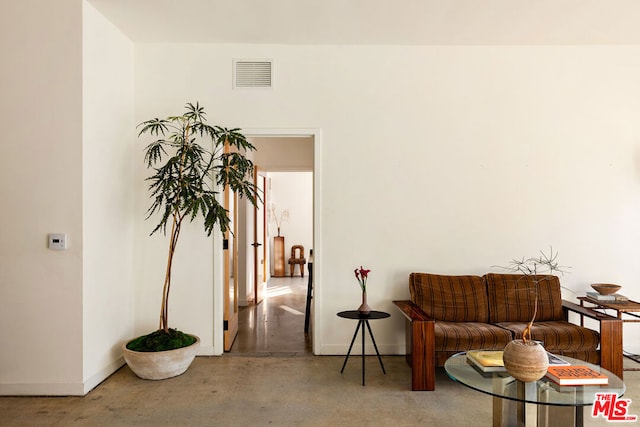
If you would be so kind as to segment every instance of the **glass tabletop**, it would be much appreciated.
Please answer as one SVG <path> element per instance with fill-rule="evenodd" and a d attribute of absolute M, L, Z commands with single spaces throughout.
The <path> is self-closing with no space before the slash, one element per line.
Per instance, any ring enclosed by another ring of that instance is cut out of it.
<path fill-rule="evenodd" d="M 563 356 L 561 358 L 573 365 L 587 366 L 604 374 L 608 377 L 608 385 L 560 386 L 545 377 L 535 382 L 525 383 L 517 381 L 506 372 L 482 372 L 467 362 L 466 352 L 461 352 L 452 356 L 446 361 L 444 366 L 447 374 L 453 380 L 473 389 L 493 396 L 522 402 L 538 404 L 562 406 L 585 406 L 592 405 L 596 398 L 596 394 L 605 394 L 614 393 L 620 396 L 624 394 L 626 387 L 622 380 L 612 373 L 596 365 L 591 364 L 584 361 Z"/>

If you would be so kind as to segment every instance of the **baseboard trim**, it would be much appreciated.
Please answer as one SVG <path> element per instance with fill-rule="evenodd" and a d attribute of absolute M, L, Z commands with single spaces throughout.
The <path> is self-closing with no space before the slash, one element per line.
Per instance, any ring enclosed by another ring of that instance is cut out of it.
<path fill-rule="evenodd" d="M 114 362 L 108 365 L 81 383 L 0 383 L 0 396 L 84 396 L 108 378 L 125 364 L 123 357 L 118 357 Z M 205 346 L 200 348 L 198 356 L 219 356 L 222 354 L 215 351 L 213 346 Z"/>
<path fill-rule="evenodd" d="M 0 383 L 0 396 L 84 396 L 123 366 L 125 363 L 122 357 L 120 357 L 83 382 L 71 383 Z"/>
<path fill-rule="evenodd" d="M 320 347 L 320 352 L 316 355 L 324 355 L 328 356 L 333 355 L 340 355 L 344 356 L 348 353 L 349 344 L 341 345 L 331 344 L 333 345 L 325 345 Z M 378 348 L 380 355 L 404 355 L 406 351 L 405 346 L 393 345 L 378 345 Z M 365 355 L 376 355 L 375 350 L 368 336 L 365 345 Z M 353 347 L 351 351 L 351 355 L 362 355 L 362 348 L 361 344 L 354 343 Z M 356 341 L 361 340 L 360 335 Z"/>
<path fill-rule="evenodd" d="M 218 356 L 222 354 L 221 352 L 216 351 L 216 349 L 212 346 L 203 346 L 201 345 L 199 350 L 197 356 Z"/>
<path fill-rule="evenodd" d="M 124 357 L 120 356 L 113 362 L 102 369 L 101 370 L 84 381 L 83 394 L 87 394 L 88 393 L 105 380 L 120 368 L 125 365 Z"/>
<path fill-rule="evenodd" d="M 84 387 L 82 383 L 2 383 L 0 386 L 0 396 L 84 396 Z"/>

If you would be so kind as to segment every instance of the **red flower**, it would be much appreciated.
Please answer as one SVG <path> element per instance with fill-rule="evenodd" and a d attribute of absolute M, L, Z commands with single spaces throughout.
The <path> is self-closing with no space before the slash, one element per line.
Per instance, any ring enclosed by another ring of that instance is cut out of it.
<path fill-rule="evenodd" d="M 354 273 L 356 277 L 363 292 L 367 291 L 366 290 L 366 283 L 368 275 L 371 270 L 369 269 L 364 269 L 361 265 L 360 268 L 355 268 Z"/>
<path fill-rule="evenodd" d="M 360 273 L 362 277 L 366 279 L 368 275 L 368 273 L 372 270 L 367 269 L 363 269 L 362 265 L 360 268 Z"/>

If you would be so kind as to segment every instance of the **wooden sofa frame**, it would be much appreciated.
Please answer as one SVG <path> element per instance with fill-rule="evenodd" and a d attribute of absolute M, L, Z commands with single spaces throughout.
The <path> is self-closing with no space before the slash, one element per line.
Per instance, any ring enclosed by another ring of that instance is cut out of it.
<path fill-rule="evenodd" d="M 435 320 L 427 316 L 419 307 L 409 300 L 393 301 L 405 317 L 406 349 L 406 360 L 411 368 L 412 376 L 412 391 L 433 391 L 435 387 L 435 371 L 436 367 L 435 356 Z M 623 379 L 622 320 L 581 306 L 577 304 L 563 300 L 562 305 L 565 320 L 569 320 L 569 313 L 573 312 L 579 315 L 582 323 L 583 317 L 588 317 L 599 321 L 600 327 L 600 351 L 601 367 L 613 373 Z"/>

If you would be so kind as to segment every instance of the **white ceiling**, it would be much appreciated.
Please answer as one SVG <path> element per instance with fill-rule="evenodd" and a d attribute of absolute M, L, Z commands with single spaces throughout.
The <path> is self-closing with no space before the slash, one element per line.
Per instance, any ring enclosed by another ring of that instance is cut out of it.
<path fill-rule="evenodd" d="M 640 0 L 87 0 L 135 42 L 253 43 L 284 44 L 394 44 L 408 45 L 603 44 L 640 44 Z"/>

